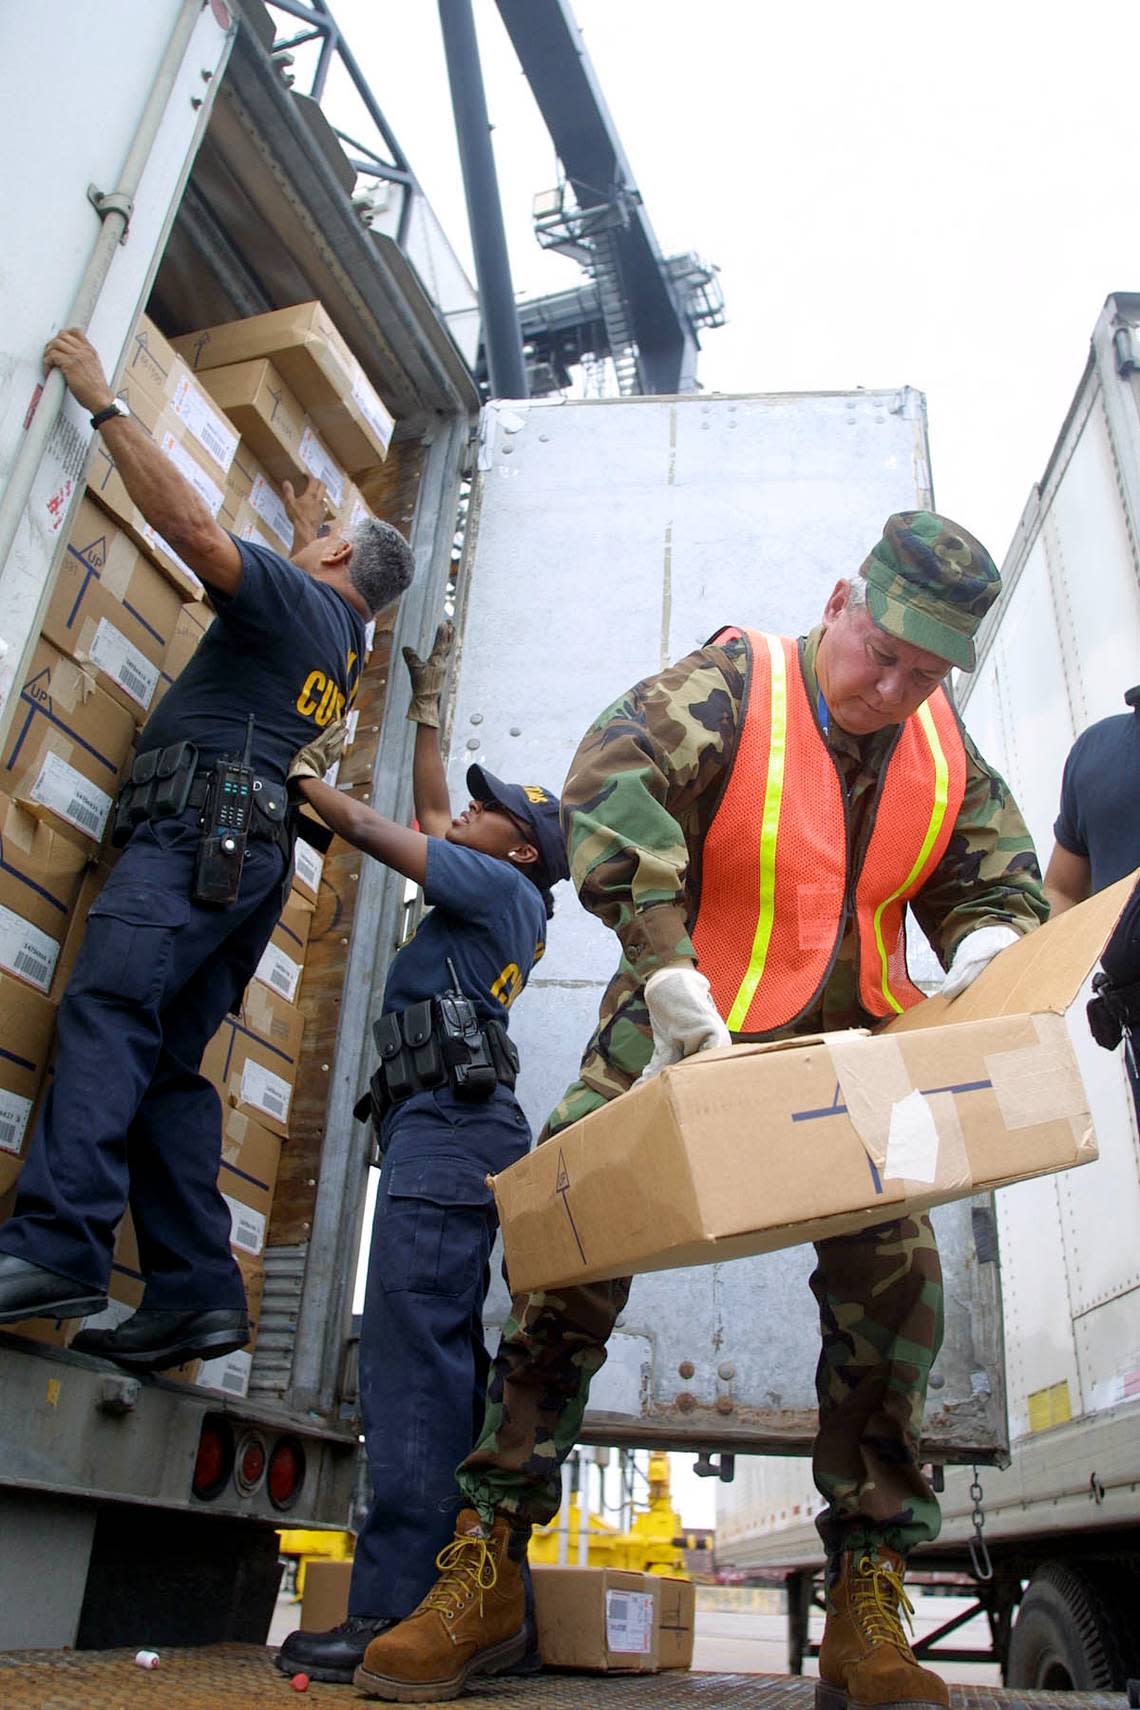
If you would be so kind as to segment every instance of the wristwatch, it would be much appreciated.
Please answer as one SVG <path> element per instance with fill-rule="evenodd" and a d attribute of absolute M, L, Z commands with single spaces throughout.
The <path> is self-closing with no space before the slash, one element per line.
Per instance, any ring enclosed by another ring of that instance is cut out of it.
<path fill-rule="evenodd" d="M 131 412 L 128 405 L 120 399 L 116 398 L 112 403 L 97 413 L 91 416 L 90 420 L 92 428 L 99 429 L 106 422 L 117 417 L 130 418 Z"/>

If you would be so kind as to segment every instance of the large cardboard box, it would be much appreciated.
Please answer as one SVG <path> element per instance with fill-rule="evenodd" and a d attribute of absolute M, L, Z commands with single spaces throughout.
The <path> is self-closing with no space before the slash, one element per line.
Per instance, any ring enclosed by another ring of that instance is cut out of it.
<path fill-rule="evenodd" d="M 259 358 L 269 359 L 307 412 L 317 432 L 351 475 L 385 459 L 395 423 L 320 303 L 313 302 L 192 332 L 174 341 L 174 346 L 196 372 Z"/>
<path fill-rule="evenodd" d="M 68 551 L 61 562 L 43 626 L 43 635 L 67 656 L 85 666 L 100 688 L 126 709 L 137 723 L 143 722 L 149 714 L 160 680 L 165 641 L 120 602 L 82 560 Z M 176 591 L 168 585 L 168 591 L 177 600 Z"/>
<path fill-rule="evenodd" d="M 87 855 L 78 844 L 0 793 L 0 969 L 15 976 L 44 994 L 48 993 L 67 928 L 70 912 L 87 864 Z"/>
<path fill-rule="evenodd" d="M 696 1588 L 692 1581 L 662 1576 L 659 1580 L 661 1598 L 657 1638 L 658 1666 L 661 1670 L 677 1669 L 686 1670 L 691 1668 L 695 1636 Z"/>
<path fill-rule="evenodd" d="M 266 1233 L 281 1152 L 281 1138 L 241 1111 L 229 1107 L 223 1111 L 222 1157 L 217 1184 L 231 1212 L 231 1245 L 238 1256 L 258 1261 L 264 1250 Z"/>
<path fill-rule="evenodd" d="M 255 971 L 255 978 L 271 988 L 291 1004 L 296 1004 L 313 911 L 311 905 L 297 891 L 292 891 L 277 925 Z"/>
<path fill-rule="evenodd" d="M 141 317 L 129 344 L 119 390 L 136 415 L 145 417 L 150 428 L 154 425 L 145 401 L 177 418 L 186 438 L 205 456 L 207 468 L 225 478 L 240 436 L 199 380 L 146 317 Z"/>
<path fill-rule="evenodd" d="M 276 1135 L 287 1136 L 289 1113 L 303 1033 L 302 1013 L 255 980 L 246 991 L 240 1016 L 228 1016 L 205 1050 L 200 1071 L 218 1089 L 224 1104 L 251 1116 Z"/>
<path fill-rule="evenodd" d="M 850 1032 L 707 1052 L 672 1066 L 541 1146 L 494 1180 L 508 1272 L 515 1292 L 736 1258 L 851 1232 L 956 1198 L 1095 1160 L 1098 1147 L 1064 1015 L 1097 959 L 1133 886 L 1130 877 L 1005 949 L 959 999 L 928 998 L 874 1035 Z"/>
<path fill-rule="evenodd" d="M 661 1598 L 660 1584 L 653 1576 L 616 1569 L 536 1566 L 532 1570 L 539 1652 L 543 1666 L 602 1672 L 654 1672 L 658 1666 L 658 1632 Z"/>
<path fill-rule="evenodd" d="M 305 1567 L 300 1623 L 300 1628 L 305 1631 L 320 1632 L 329 1630 L 346 1619 L 353 1562 L 348 1561 L 310 1561 Z"/>
<path fill-rule="evenodd" d="M 245 440 L 240 443 L 228 477 L 219 521 L 234 535 L 263 544 L 288 557 L 293 548 L 293 529 L 280 490 Z"/>
<path fill-rule="evenodd" d="M 0 1195 L 13 1183 L 29 1136 L 29 1127 L 35 1101 L 47 1065 L 54 1034 L 55 1004 L 22 982 L 0 972 L 0 1116 L 0 1161 L 7 1165 L 7 1179 L 0 1175 Z"/>
<path fill-rule="evenodd" d="M 50 821 L 91 848 L 101 841 L 135 734 L 135 722 L 129 713 L 102 691 L 84 669 L 42 638 L 36 648 L 14 712 L 7 745 L 0 760 L 0 788 L 38 816 L 50 816 Z"/>
<path fill-rule="evenodd" d="M 125 530 L 117 526 L 103 508 L 85 496 L 80 502 L 68 543 L 67 553 L 98 581 L 103 589 L 113 595 L 144 628 L 154 645 L 147 655 L 160 665 L 183 604 L 182 594 L 167 577 L 135 544 Z"/>
<path fill-rule="evenodd" d="M 224 411 L 243 442 L 275 481 L 303 482 L 304 467 L 301 461 L 301 442 L 307 426 L 305 412 L 270 362 L 264 359 L 222 366 L 204 372 L 200 380 L 216 404 Z"/>

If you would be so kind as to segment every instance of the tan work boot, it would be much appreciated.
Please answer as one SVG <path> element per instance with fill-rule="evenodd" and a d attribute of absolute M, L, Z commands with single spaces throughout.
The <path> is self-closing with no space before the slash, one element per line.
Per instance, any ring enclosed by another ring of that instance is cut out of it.
<path fill-rule="evenodd" d="M 916 1662 L 902 1625 L 904 1613 L 909 1623 L 914 1610 L 903 1587 L 905 1564 L 901 1555 L 880 1546 L 874 1553 L 866 1549 L 841 1555 L 837 1577 L 828 1585 L 826 1624 L 819 1657 L 820 1679 L 816 1689 L 815 1710 L 910 1710 L 914 1707 L 948 1709 L 949 1691 L 942 1679 Z"/>
<path fill-rule="evenodd" d="M 457 1697 L 470 1676 L 502 1673 L 521 1660 L 526 1649 L 525 1596 L 522 1569 L 528 1533 L 511 1529 L 509 1517 L 498 1513 L 489 1532 L 473 1509 L 464 1509 L 458 1515 L 455 1539 L 436 1557 L 441 1577 L 412 1615 L 370 1642 L 353 1682 L 365 1695 L 402 1703 L 439 1702 Z"/>

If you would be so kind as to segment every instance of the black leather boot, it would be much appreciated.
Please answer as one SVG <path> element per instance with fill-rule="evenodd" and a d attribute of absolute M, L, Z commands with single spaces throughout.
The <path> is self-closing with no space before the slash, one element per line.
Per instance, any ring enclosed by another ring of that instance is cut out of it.
<path fill-rule="evenodd" d="M 115 1329 L 81 1331 L 71 1344 L 74 1351 L 105 1358 L 134 1371 L 160 1371 L 196 1358 L 213 1359 L 243 1347 L 249 1340 L 250 1330 L 245 1311 L 237 1308 L 197 1311 L 141 1307 Z"/>
<path fill-rule="evenodd" d="M 3 1253 L 0 1257 L 0 1324 L 15 1322 L 32 1317 L 67 1318 L 88 1316 L 104 1310 L 107 1304 L 106 1295 L 23 1259 Z"/>
<path fill-rule="evenodd" d="M 295 1631 L 288 1636 L 274 1659 L 276 1667 L 290 1677 L 303 1672 L 315 1681 L 350 1685 L 371 1640 L 394 1624 L 391 1619 L 351 1616 L 332 1629 L 325 1632 Z"/>

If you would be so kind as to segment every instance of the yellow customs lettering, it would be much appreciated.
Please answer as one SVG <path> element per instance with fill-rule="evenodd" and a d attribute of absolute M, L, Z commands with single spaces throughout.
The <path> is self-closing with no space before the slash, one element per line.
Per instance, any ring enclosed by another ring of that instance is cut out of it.
<path fill-rule="evenodd" d="M 504 1007 L 509 1008 L 523 987 L 519 967 L 513 962 L 505 966 L 491 988 L 491 995 Z"/>
<path fill-rule="evenodd" d="M 327 690 L 328 680 L 322 671 L 314 669 L 307 677 L 296 703 L 297 710 L 303 717 L 312 717 L 317 711 L 320 695 Z"/>

